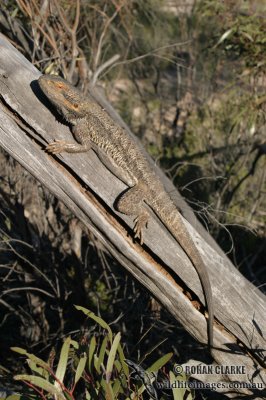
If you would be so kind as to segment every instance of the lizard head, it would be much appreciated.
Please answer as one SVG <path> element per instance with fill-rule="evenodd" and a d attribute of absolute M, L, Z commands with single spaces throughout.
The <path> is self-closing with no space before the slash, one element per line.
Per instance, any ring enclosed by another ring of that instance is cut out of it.
<path fill-rule="evenodd" d="M 84 117 L 86 113 L 85 106 L 85 100 L 83 95 L 78 89 L 73 86 L 68 82 L 62 78 L 58 76 L 54 75 L 43 75 L 38 79 L 38 83 L 42 91 L 60 114 L 68 121 L 74 124 L 76 120 Z"/>

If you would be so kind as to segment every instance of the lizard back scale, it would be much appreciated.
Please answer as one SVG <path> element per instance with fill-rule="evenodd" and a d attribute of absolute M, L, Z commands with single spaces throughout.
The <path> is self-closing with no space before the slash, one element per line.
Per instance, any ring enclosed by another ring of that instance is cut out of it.
<path fill-rule="evenodd" d="M 145 202 L 152 209 L 185 252 L 191 261 L 199 276 L 203 289 L 208 312 L 208 346 L 213 347 L 213 323 L 214 319 L 212 293 L 211 286 L 206 266 L 184 223 L 180 214 L 164 188 L 160 180 L 151 167 L 142 150 L 130 137 L 126 131 L 112 120 L 105 110 L 100 107 L 97 103 L 86 98 L 80 91 L 65 80 L 55 75 L 43 75 L 38 80 L 40 88 L 59 113 L 71 124 L 73 135 L 78 143 L 71 143 L 63 141 L 56 141 L 47 145 L 47 151 L 54 154 L 66 151 L 72 153 L 85 152 L 94 149 L 105 165 L 130 188 L 118 198 L 116 207 L 119 212 L 135 217 L 134 235 L 143 245 L 143 230 L 147 225 L 150 214 L 145 206 Z"/>

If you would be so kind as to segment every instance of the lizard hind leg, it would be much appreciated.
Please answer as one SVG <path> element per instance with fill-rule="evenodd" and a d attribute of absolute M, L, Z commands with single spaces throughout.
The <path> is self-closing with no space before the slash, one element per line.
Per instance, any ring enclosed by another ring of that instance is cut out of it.
<path fill-rule="evenodd" d="M 134 220 L 135 225 L 134 226 L 133 230 L 134 232 L 134 236 L 137 240 L 138 237 L 140 239 L 140 243 L 142 246 L 143 242 L 143 229 L 146 228 L 147 228 L 149 217 L 149 216 L 148 212 L 144 209 L 143 210 Z"/>
<path fill-rule="evenodd" d="M 145 209 L 144 200 L 145 195 L 145 191 L 143 187 L 137 184 L 133 187 L 129 189 L 120 196 L 117 202 L 116 206 L 119 212 L 128 215 L 135 217 L 134 222 L 135 224 L 133 229 L 134 233 L 134 238 L 139 239 L 142 246 L 143 242 L 143 231 L 147 226 L 149 218 L 149 212 Z"/>

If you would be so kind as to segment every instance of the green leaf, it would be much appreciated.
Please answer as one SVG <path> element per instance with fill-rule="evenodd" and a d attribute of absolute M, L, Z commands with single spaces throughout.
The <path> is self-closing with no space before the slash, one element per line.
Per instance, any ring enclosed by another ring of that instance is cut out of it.
<path fill-rule="evenodd" d="M 183 400 L 185 392 L 184 389 L 175 387 L 176 383 L 176 378 L 175 374 L 171 371 L 169 373 L 170 382 L 172 389 L 174 400 Z"/>
<path fill-rule="evenodd" d="M 74 379 L 75 385 L 78 382 L 82 375 L 85 368 L 86 363 L 87 359 L 87 354 L 85 353 L 84 352 L 80 358 L 76 371 L 75 376 L 75 381 Z"/>
<path fill-rule="evenodd" d="M 120 391 L 121 385 L 120 378 L 118 379 L 116 379 L 113 385 L 112 390 L 113 388 L 114 397 L 117 398 L 117 396 Z"/>
<path fill-rule="evenodd" d="M 43 378 L 35 376 L 29 375 L 17 375 L 13 377 L 16 380 L 21 380 L 29 382 L 33 385 L 34 385 L 44 390 L 53 395 L 56 395 L 58 398 L 58 400 L 65 400 L 65 397 L 57 387 Z"/>
<path fill-rule="evenodd" d="M 225 32 L 223 34 L 220 38 L 216 45 L 215 46 L 215 47 L 219 45 L 223 42 L 230 36 L 234 29 L 235 28 L 231 28 L 229 29 Z"/>
<path fill-rule="evenodd" d="M 45 369 L 41 367 L 38 367 L 36 364 L 36 363 L 29 359 L 27 359 L 27 362 L 29 366 L 32 371 L 47 379 L 48 379 L 49 375 L 48 371 Z"/>
<path fill-rule="evenodd" d="M 114 395 L 111 384 L 104 380 L 103 381 L 102 379 L 101 384 L 105 392 L 105 399 L 108 400 L 115 400 Z"/>
<path fill-rule="evenodd" d="M 171 371 L 170 371 L 169 375 L 170 379 L 170 383 L 172 387 L 172 389 L 174 400 L 183 400 L 185 395 L 187 400 L 193 400 L 192 394 L 188 387 L 184 387 L 186 386 L 181 384 L 179 388 L 177 382 L 186 382 L 187 380 L 186 374 L 184 373 L 182 373 L 177 376 Z"/>
<path fill-rule="evenodd" d="M 116 369 L 118 372 L 118 373 L 122 372 L 122 366 L 119 360 L 117 359 L 114 360 L 114 365 Z"/>
<path fill-rule="evenodd" d="M 147 370 L 149 372 L 155 372 L 159 370 L 161 368 L 172 358 L 173 354 L 174 353 L 167 353 L 167 354 L 163 356 L 153 363 Z"/>
<path fill-rule="evenodd" d="M 100 367 L 103 362 L 106 351 L 108 337 L 106 336 L 103 340 L 102 344 L 100 349 L 99 356 L 96 367 L 96 369 L 99 373 L 100 370 Z"/>
<path fill-rule="evenodd" d="M 11 350 L 20 354 L 26 355 L 28 354 L 26 350 L 19 347 L 11 347 Z"/>
<path fill-rule="evenodd" d="M 55 374 L 58 380 L 62 383 L 63 383 L 64 378 L 66 370 L 69 353 L 71 339 L 69 336 L 64 342 L 63 346 L 62 347 L 58 364 L 56 372 L 56 374 Z M 60 383 L 56 382 L 57 385 L 60 385 L 58 384 Z"/>
<path fill-rule="evenodd" d="M 92 370 L 92 361 L 93 357 L 96 347 L 96 340 L 95 336 L 93 336 L 90 342 L 89 349 L 88 362 L 88 366 L 90 373 Z"/>
<path fill-rule="evenodd" d="M 113 368 L 113 366 L 117 350 L 121 338 L 121 334 L 122 333 L 118 332 L 114 339 L 113 343 L 111 347 L 107 362 L 106 373 L 106 378 L 107 382 L 109 382 Z"/>
<path fill-rule="evenodd" d="M 127 378 L 129 377 L 129 368 L 127 364 L 126 364 L 124 360 L 125 360 L 125 356 L 122 348 L 121 343 L 119 343 L 118 348 L 118 352 L 121 364 L 124 372 Z"/>
<path fill-rule="evenodd" d="M 124 372 L 123 369 L 121 362 L 117 359 L 115 359 L 114 364 L 115 367 L 118 372 L 119 376 L 119 381 L 123 388 L 129 387 L 128 386 L 128 378 Z"/>
<path fill-rule="evenodd" d="M 79 349 L 79 343 L 78 342 L 71 339 L 71 342 L 70 343 L 76 350 Z"/>
<path fill-rule="evenodd" d="M 11 350 L 20 354 L 26 355 L 29 359 L 37 365 L 38 365 L 49 371 L 51 370 L 51 369 L 48 363 L 47 363 L 34 355 L 29 353 L 25 350 L 21 348 L 17 347 L 11 347 Z"/>
<path fill-rule="evenodd" d="M 92 319 L 100 325 L 100 326 L 108 331 L 109 339 L 111 343 L 112 341 L 112 333 L 111 329 L 107 323 L 102 319 L 94 314 L 94 313 L 87 309 L 83 307 L 75 305 L 75 308 L 80 311 L 81 311 L 87 316 Z"/>
<path fill-rule="evenodd" d="M 86 395 L 85 393 L 86 397 L 86 400 L 91 400 L 91 396 L 89 392 L 86 390 Z"/>
<path fill-rule="evenodd" d="M 95 368 L 99 375 L 100 371 L 100 366 L 98 360 L 99 362 L 99 359 L 97 355 L 98 354 L 94 354 L 94 364 Z"/>

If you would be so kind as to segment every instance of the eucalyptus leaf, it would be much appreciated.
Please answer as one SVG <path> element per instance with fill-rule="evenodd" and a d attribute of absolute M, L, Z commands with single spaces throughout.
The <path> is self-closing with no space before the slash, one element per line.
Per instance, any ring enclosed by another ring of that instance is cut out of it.
<path fill-rule="evenodd" d="M 106 350 L 108 337 L 106 336 L 103 340 L 100 350 L 99 355 L 96 368 L 99 372 L 101 364 L 103 363 L 104 357 L 106 353 Z"/>
<path fill-rule="evenodd" d="M 61 391 L 61 390 L 54 385 L 48 381 L 41 377 L 30 375 L 17 375 L 13 377 L 16 380 L 21 380 L 29 382 L 33 385 L 38 387 L 44 390 L 53 395 L 56 395 L 58 400 L 67 400 Z"/>
<path fill-rule="evenodd" d="M 49 374 L 47 370 L 41 367 L 38 367 L 36 363 L 29 359 L 27 359 L 27 362 L 29 366 L 32 371 L 47 379 L 48 379 L 49 375 Z"/>
<path fill-rule="evenodd" d="M 107 382 L 109 382 L 113 368 L 113 366 L 117 350 L 121 338 L 121 334 L 122 333 L 118 332 L 115 337 L 108 357 L 106 371 L 106 376 Z"/>
<path fill-rule="evenodd" d="M 25 355 L 33 362 L 37 365 L 38 365 L 49 371 L 50 371 L 50 367 L 48 363 L 47 363 L 41 359 L 21 348 L 17 347 L 12 347 L 11 350 L 20 354 Z"/>
<path fill-rule="evenodd" d="M 69 356 L 69 351 L 70 347 L 71 339 L 69 336 L 65 341 L 62 347 L 60 354 L 60 356 L 56 372 L 56 374 L 55 374 L 57 378 L 60 382 L 63 382 L 66 370 L 68 358 Z"/>
<path fill-rule="evenodd" d="M 182 373 L 177 376 L 171 371 L 170 370 L 169 376 L 173 394 L 174 398 L 174 400 L 182 400 L 185 398 L 188 400 L 193 400 L 192 394 L 189 388 L 185 386 L 185 382 L 187 382 L 187 377 L 185 373 Z M 179 382 L 180 384 L 177 383 Z"/>
<path fill-rule="evenodd" d="M 89 352 L 88 359 L 88 366 L 90 373 L 92 370 L 92 361 L 96 347 L 96 339 L 94 335 L 91 340 L 89 345 L 89 349 L 88 354 Z"/>
<path fill-rule="evenodd" d="M 125 360 L 125 356 L 122 348 L 121 343 L 119 343 L 118 348 L 118 352 L 121 364 L 124 372 L 127 378 L 129 377 L 129 368 L 127 364 L 126 364 L 124 360 Z"/>
<path fill-rule="evenodd" d="M 86 363 L 87 359 L 87 354 L 85 353 L 83 353 L 82 356 L 81 356 L 76 370 L 74 382 L 77 383 L 81 377 L 85 368 Z"/>
<path fill-rule="evenodd" d="M 104 380 L 102 380 L 102 384 L 105 394 L 105 399 L 108 400 L 113 400 L 115 399 L 112 387 L 110 383 Z"/>
<path fill-rule="evenodd" d="M 80 311 L 81 311 L 87 316 L 92 319 L 100 325 L 100 326 L 108 331 L 109 339 L 112 343 L 112 333 L 111 329 L 107 323 L 101 318 L 97 316 L 91 311 L 83 307 L 75 305 L 75 308 Z"/>
<path fill-rule="evenodd" d="M 234 30 L 234 28 L 231 28 L 229 29 L 225 32 L 223 34 L 218 41 L 216 45 L 217 46 L 219 45 L 227 39 L 231 34 Z"/>
<path fill-rule="evenodd" d="M 174 353 L 168 353 L 166 354 L 154 362 L 147 370 L 149 372 L 155 372 L 157 371 L 165 365 L 172 358 L 173 354 Z"/>

